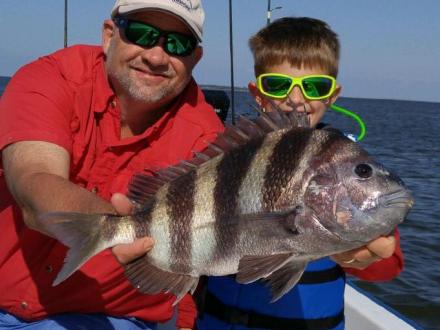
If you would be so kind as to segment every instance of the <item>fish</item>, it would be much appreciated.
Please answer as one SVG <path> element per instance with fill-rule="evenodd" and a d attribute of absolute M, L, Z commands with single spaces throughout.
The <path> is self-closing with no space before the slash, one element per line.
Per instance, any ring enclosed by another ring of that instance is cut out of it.
<path fill-rule="evenodd" d="M 245 284 L 262 279 L 271 289 L 272 301 L 278 300 L 296 284 L 310 261 L 359 247 L 380 236 L 390 234 L 405 218 L 414 202 L 411 192 L 399 177 L 388 170 L 359 145 L 334 129 L 311 129 L 299 114 L 276 110 L 269 113 L 259 111 L 259 116 L 253 120 L 241 116 L 236 125 L 228 127 L 202 152 L 173 166 L 156 171 L 151 176 L 141 172 L 133 176 L 128 189 L 128 197 L 134 202 L 135 210 L 131 215 L 121 216 L 110 214 L 86 214 L 67 212 L 53 212 L 42 215 L 41 220 L 47 232 L 69 248 L 64 264 L 52 285 L 57 285 L 69 277 L 94 255 L 118 244 L 133 242 L 137 237 L 152 236 L 156 243 L 151 251 L 125 266 L 125 275 L 135 288 L 146 294 L 171 293 L 177 297 L 175 304 L 188 292 L 194 293 L 201 275 L 216 276 L 234 274 L 237 282 Z"/>

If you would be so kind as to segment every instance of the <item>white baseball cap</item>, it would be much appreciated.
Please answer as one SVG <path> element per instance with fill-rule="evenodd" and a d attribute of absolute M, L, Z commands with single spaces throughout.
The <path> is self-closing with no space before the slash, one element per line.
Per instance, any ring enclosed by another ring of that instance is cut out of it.
<path fill-rule="evenodd" d="M 172 14 L 184 22 L 190 29 L 199 41 L 202 41 L 203 25 L 205 14 L 200 0 L 117 0 L 111 12 L 111 17 L 146 10 L 154 10 L 161 11 Z"/>

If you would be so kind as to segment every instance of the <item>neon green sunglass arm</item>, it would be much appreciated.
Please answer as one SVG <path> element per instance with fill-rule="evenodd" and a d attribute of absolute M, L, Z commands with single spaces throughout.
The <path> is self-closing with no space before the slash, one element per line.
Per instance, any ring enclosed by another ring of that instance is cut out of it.
<path fill-rule="evenodd" d="M 360 133 L 357 138 L 358 141 L 360 141 L 365 137 L 366 133 L 366 128 L 365 124 L 361 118 L 355 113 L 348 110 L 339 106 L 335 106 L 334 104 L 330 106 L 331 109 L 335 111 L 343 114 L 353 119 L 358 123 L 360 131 Z"/>

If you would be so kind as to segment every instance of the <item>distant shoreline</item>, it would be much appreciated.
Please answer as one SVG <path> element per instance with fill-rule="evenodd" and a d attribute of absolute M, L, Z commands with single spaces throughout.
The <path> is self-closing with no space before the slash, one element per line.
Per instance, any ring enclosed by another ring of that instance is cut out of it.
<path fill-rule="evenodd" d="M 354 97 L 344 96 L 339 97 L 342 99 L 359 99 L 368 100 L 389 101 L 393 101 L 416 102 L 421 102 L 426 103 L 439 104 L 440 102 L 430 101 L 408 100 L 388 99 L 376 98 Z M 219 90 L 227 92 L 230 92 L 231 88 L 228 86 L 215 85 L 207 84 L 202 84 L 200 85 L 202 89 L 211 90 Z M 4 88 L 7 83 L 10 79 L 10 77 L 4 76 L 0 76 L 0 96 L 4 90 Z M 236 92 L 248 92 L 248 89 L 245 87 L 236 87 L 234 88 Z"/>

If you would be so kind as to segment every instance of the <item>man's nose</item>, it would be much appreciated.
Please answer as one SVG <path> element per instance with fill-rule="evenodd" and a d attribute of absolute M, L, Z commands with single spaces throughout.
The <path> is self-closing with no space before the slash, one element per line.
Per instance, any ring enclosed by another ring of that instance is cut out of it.
<path fill-rule="evenodd" d="M 141 56 L 142 56 L 143 60 L 149 63 L 150 65 L 155 66 L 161 66 L 168 65 L 169 61 L 169 55 L 165 52 L 163 47 L 164 47 L 163 41 L 161 41 L 153 47 L 144 49 Z"/>

